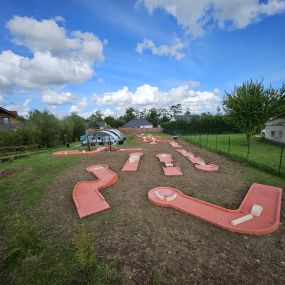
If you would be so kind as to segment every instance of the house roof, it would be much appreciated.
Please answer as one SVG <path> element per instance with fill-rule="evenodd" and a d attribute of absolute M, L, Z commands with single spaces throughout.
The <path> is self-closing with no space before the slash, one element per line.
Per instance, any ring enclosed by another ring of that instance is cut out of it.
<path fill-rule="evenodd" d="M 131 120 L 122 126 L 124 128 L 133 128 L 143 126 L 149 126 L 151 125 L 152 127 L 152 123 L 151 123 L 144 119 L 133 119 Z"/>
<path fill-rule="evenodd" d="M 99 127 L 105 127 L 106 125 L 105 121 L 98 121 L 97 123 Z"/>
<path fill-rule="evenodd" d="M 18 117 L 18 115 L 17 111 L 11 111 L 6 109 L 2 107 L 0 107 L 0 111 L 4 112 L 8 114 L 9 114 L 14 117 Z"/>

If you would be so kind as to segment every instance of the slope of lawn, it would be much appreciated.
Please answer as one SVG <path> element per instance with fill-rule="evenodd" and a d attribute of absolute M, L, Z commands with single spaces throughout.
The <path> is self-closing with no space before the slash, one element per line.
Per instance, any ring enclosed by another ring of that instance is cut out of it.
<path fill-rule="evenodd" d="M 225 134 L 221 135 L 187 135 L 181 137 L 186 141 L 192 143 L 197 144 L 212 151 L 214 151 L 228 155 L 241 161 L 248 161 L 251 165 L 267 170 L 271 172 L 278 173 L 280 160 L 281 148 L 280 144 L 270 142 L 261 138 L 252 138 L 249 152 L 249 156 L 247 157 L 248 148 L 243 134 Z M 281 174 L 285 174 L 285 151 L 284 149 L 283 157 L 281 165 Z"/>
<path fill-rule="evenodd" d="M 0 284 L 70 284 L 74 282 L 77 284 L 81 282 L 94 284 L 94 280 L 100 284 L 105 284 L 112 280 L 117 285 L 120 281 L 120 274 L 115 270 L 97 260 L 92 241 L 90 237 L 82 227 L 79 232 L 75 234 L 73 246 L 62 245 L 48 239 L 42 235 L 40 227 L 41 221 L 37 221 L 37 216 L 38 206 L 45 194 L 45 190 L 48 186 L 64 169 L 73 165 L 80 161 L 82 157 L 78 156 L 52 157 L 53 150 L 37 154 L 10 162 L 0 163 L 0 171 L 12 168 L 21 169 L 22 171 L 0 179 L 0 271 Z"/>

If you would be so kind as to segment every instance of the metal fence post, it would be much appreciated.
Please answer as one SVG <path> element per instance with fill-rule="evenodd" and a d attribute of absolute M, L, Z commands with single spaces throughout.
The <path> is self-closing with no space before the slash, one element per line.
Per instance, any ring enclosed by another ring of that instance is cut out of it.
<path fill-rule="evenodd" d="M 216 152 L 217 150 L 217 133 L 216 135 Z"/>
<path fill-rule="evenodd" d="M 228 153 L 230 153 L 231 139 L 230 135 L 229 134 L 228 143 Z"/>
<path fill-rule="evenodd" d="M 282 143 L 281 146 L 280 158 L 279 165 L 279 169 L 278 173 L 280 174 L 281 172 L 281 168 L 283 155 L 284 143 Z"/>

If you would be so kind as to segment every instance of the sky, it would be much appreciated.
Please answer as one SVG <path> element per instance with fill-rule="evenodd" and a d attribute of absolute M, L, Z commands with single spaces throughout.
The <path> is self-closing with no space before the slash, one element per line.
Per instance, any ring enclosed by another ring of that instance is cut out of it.
<path fill-rule="evenodd" d="M 0 106 L 10 110 L 16 110 L 25 117 L 33 109 L 47 110 L 59 117 L 64 117 L 74 112 L 86 118 L 96 111 L 101 109 L 105 116 L 111 115 L 118 116 L 122 115 L 127 107 L 134 107 L 139 109 L 164 108 L 179 103 L 194 114 L 205 112 L 215 112 L 221 104 L 226 92 L 232 92 L 235 87 L 248 80 L 263 80 L 264 85 L 279 88 L 285 80 L 285 0 L 150 0 L 63 0 L 59 1 L 1 0 L 0 16 Z"/>

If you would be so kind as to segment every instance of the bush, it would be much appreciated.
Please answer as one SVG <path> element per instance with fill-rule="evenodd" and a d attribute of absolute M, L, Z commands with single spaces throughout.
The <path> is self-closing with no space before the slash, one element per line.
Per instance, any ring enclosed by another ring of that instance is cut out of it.
<path fill-rule="evenodd" d="M 179 134 L 200 133 L 221 133 L 236 132 L 238 131 L 232 124 L 227 116 L 216 114 L 218 115 L 207 114 L 209 113 L 204 113 L 204 114 L 192 116 L 189 120 L 184 120 L 170 121 L 162 123 L 161 126 L 165 131 L 174 134 Z"/>

